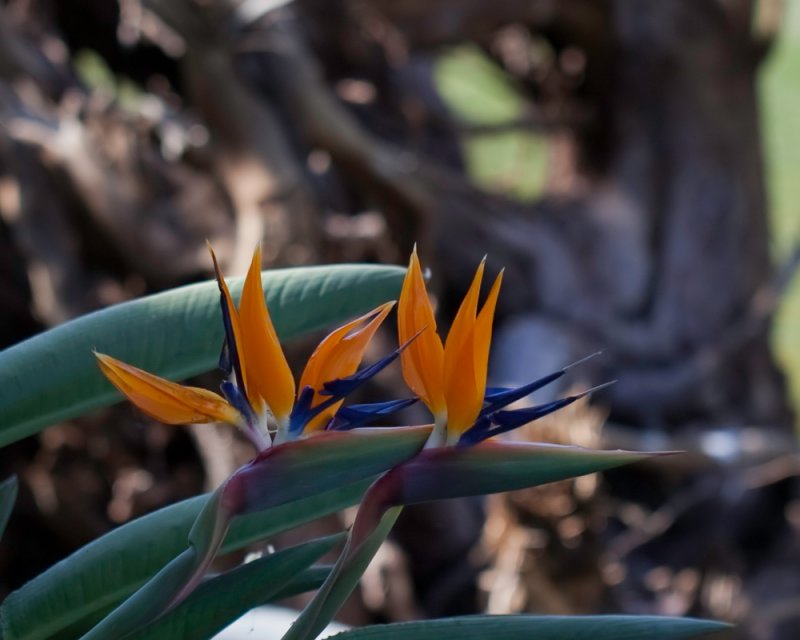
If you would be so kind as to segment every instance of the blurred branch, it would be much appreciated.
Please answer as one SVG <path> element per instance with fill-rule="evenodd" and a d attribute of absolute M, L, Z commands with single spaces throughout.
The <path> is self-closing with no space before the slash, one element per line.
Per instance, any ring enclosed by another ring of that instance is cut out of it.
<path fill-rule="evenodd" d="M 800 453 L 793 453 L 779 456 L 759 464 L 741 465 L 725 468 L 719 466 L 700 476 L 698 480 L 689 484 L 686 488 L 672 494 L 664 504 L 648 515 L 644 520 L 633 525 L 625 532 L 615 537 L 608 546 L 608 550 L 615 558 L 622 559 L 638 548 L 665 534 L 677 521 L 699 505 L 716 500 L 720 500 L 723 493 L 731 495 L 741 492 L 757 491 L 788 479 L 800 476 Z"/>
<path fill-rule="evenodd" d="M 752 296 L 745 312 L 709 338 L 692 353 L 671 365 L 659 364 L 638 370 L 636 375 L 629 375 L 620 379 L 619 383 L 609 390 L 609 396 L 613 401 L 624 397 L 628 403 L 639 398 L 650 402 L 659 397 L 663 404 L 676 404 L 699 388 L 717 372 L 729 363 L 730 359 L 750 342 L 765 335 L 775 312 L 800 265 L 800 244 L 798 244 L 785 262 L 770 280 L 758 287 Z M 604 344 L 618 356 L 642 362 L 653 361 L 652 345 L 648 346 L 643 334 L 637 334 L 633 343 L 627 340 L 624 325 L 608 325 L 600 328 L 608 331 L 599 340 L 606 340 Z M 656 325 L 651 330 L 655 341 L 659 329 Z M 592 330 L 586 326 L 587 333 Z"/>
<path fill-rule="evenodd" d="M 368 192 L 377 192 L 388 205 L 388 214 L 393 216 L 392 225 L 395 229 L 414 228 L 423 239 L 429 226 L 427 219 L 434 205 L 434 196 L 423 177 L 425 172 L 418 159 L 377 139 L 359 124 L 338 102 L 325 82 L 318 66 L 289 19 L 271 21 L 261 33 L 263 40 L 263 50 L 278 58 L 277 63 L 271 67 L 274 71 L 275 90 L 312 146 L 324 148 L 355 183 Z M 401 236 L 401 244 L 410 244 L 409 239 Z"/>
<path fill-rule="evenodd" d="M 233 203 L 236 217 L 236 240 L 230 272 L 242 272 L 246 270 L 254 242 L 264 238 L 264 259 L 271 264 L 308 263 L 317 254 L 320 237 L 319 213 L 309 193 L 305 172 L 292 146 L 287 127 L 270 101 L 256 94 L 242 78 L 235 59 L 236 47 L 229 18 L 232 10 L 228 3 L 216 3 L 201 14 L 192 3 L 148 0 L 143 5 L 185 39 L 187 49 L 183 64 L 184 75 L 195 106 L 211 131 L 216 169 Z"/>
<path fill-rule="evenodd" d="M 61 63 L 66 63 L 67 52 L 62 43 L 52 36 L 44 36 L 50 40 L 47 47 L 24 36 L 22 25 L 14 16 L 10 8 L 0 6 L 0 78 L 33 83 L 48 98 L 55 99 L 62 95 L 65 90 L 75 84 L 75 78 L 71 76 L 64 64 L 59 65 L 46 55 L 45 51 L 58 51 L 64 58 Z"/>

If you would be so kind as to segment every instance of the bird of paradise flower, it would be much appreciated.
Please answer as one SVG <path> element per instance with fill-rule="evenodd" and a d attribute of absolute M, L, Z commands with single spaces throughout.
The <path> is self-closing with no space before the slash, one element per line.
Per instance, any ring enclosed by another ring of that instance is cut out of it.
<path fill-rule="evenodd" d="M 351 592 L 364 569 L 391 528 L 404 505 L 520 489 L 624 465 L 657 454 L 620 451 L 598 451 L 554 444 L 486 441 L 572 403 L 605 385 L 541 405 L 509 410 L 505 407 L 565 375 L 572 365 L 518 388 L 485 388 L 494 313 L 502 281 L 502 272 L 497 276 L 480 311 L 478 304 L 485 263 L 481 262 L 454 319 L 444 345 L 436 331 L 436 323 L 415 249 L 411 257 L 398 305 L 398 330 L 400 342 L 420 334 L 401 355 L 403 377 L 410 388 L 417 394 L 433 415 L 434 426 L 423 450 L 389 470 L 374 482 L 363 498 L 345 548 L 325 583 L 285 636 L 283 640 L 307 640 L 316 637 Z"/>
<path fill-rule="evenodd" d="M 194 589 L 219 548 L 232 517 L 305 497 L 316 491 L 379 475 L 365 495 L 344 550 L 326 582 L 286 636 L 292 640 L 315 637 L 351 591 L 367 563 L 406 504 L 517 489 L 626 464 L 653 455 L 618 451 L 598 451 L 544 444 L 490 442 L 486 440 L 570 404 L 593 390 L 538 406 L 509 410 L 504 407 L 565 375 L 569 367 L 518 388 L 485 388 L 494 313 L 503 277 L 498 275 L 480 312 L 477 307 L 485 264 L 481 263 L 443 344 L 439 337 L 416 250 L 412 254 L 399 302 L 398 324 L 400 348 L 368 368 L 357 370 L 367 344 L 394 304 L 387 303 L 329 334 L 310 358 L 296 389 L 261 293 L 260 256 L 256 250 L 237 310 L 215 260 L 226 340 L 220 367 L 231 377 L 222 384 L 223 395 L 170 382 L 102 354 L 96 354 L 103 372 L 134 404 L 153 417 L 168 423 L 221 421 L 240 427 L 260 451 L 253 460 L 237 471 L 212 494 L 189 535 L 189 547 L 89 634 L 88 639 L 138 628 L 175 606 Z M 341 408 L 343 398 L 399 356 L 405 381 L 432 412 L 435 424 L 412 427 L 350 430 L 415 401 L 403 400 Z"/>
<path fill-rule="evenodd" d="M 146 414 L 165 424 L 221 422 L 237 426 L 259 450 L 328 429 L 346 396 L 367 381 L 398 357 L 399 350 L 355 375 L 367 346 L 396 302 L 390 301 L 334 330 L 322 340 L 309 359 L 300 378 L 297 393 L 293 376 L 281 346 L 262 293 L 260 246 L 255 251 L 245 281 L 238 310 L 235 306 L 214 254 L 210 248 L 219 288 L 225 338 L 220 367 L 231 378 L 221 383 L 222 395 L 202 388 L 177 384 L 102 353 L 95 353 L 102 372 L 130 401 Z M 404 399 L 392 402 L 358 405 L 347 414 L 350 418 L 334 425 L 339 429 L 362 426 L 375 417 L 384 415 L 413 403 L 416 399 Z"/>
<path fill-rule="evenodd" d="M 368 405 L 355 405 L 341 412 L 342 400 L 397 358 L 403 349 L 399 349 L 366 368 L 357 370 L 370 340 L 395 303 L 391 301 L 332 331 L 312 353 L 300 378 L 298 391 L 267 309 L 262 289 L 260 248 L 256 249 L 245 280 L 238 310 L 211 250 L 219 290 L 225 339 L 220 366 L 229 378 L 221 384 L 222 394 L 169 381 L 105 354 L 95 353 L 102 372 L 134 405 L 155 419 L 170 424 L 221 422 L 236 426 L 251 440 L 258 452 L 254 459 L 236 471 L 209 497 L 188 537 L 188 548 L 91 631 L 87 638 L 126 634 L 176 606 L 197 586 L 221 545 L 234 516 L 251 513 L 372 478 L 417 453 L 431 432 L 428 426 L 351 430 L 416 401 L 412 398 Z"/>

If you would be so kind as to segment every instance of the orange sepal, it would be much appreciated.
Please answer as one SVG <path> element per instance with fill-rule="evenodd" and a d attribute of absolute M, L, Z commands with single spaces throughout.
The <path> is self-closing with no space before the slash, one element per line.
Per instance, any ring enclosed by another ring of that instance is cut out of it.
<path fill-rule="evenodd" d="M 384 304 L 364 315 L 338 328 L 323 339 L 309 359 L 300 380 L 299 388 L 311 387 L 315 392 L 312 406 L 319 404 L 327 397 L 320 394 L 324 383 L 353 375 L 357 370 L 367 346 L 380 325 L 396 302 L 392 301 Z M 322 428 L 335 414 L 343 401 L 339 401 L 316 416 L 307 425 L 303 431 L 309 432 Z"/>
<path fill-rule="evenodd" d="M 243 288 L 238 316 L 238 323 L 242 341 L 247 349 L 245 381 L 248 387 L 248 396 L 253 403 L 258 396 L 265 401 L 276 418 L 283 422 L 290 414 L 294 403 L 295 387 L 293 375 L 281 347 L 264 299 L 261 277 L 261 247 L 257 246 Z"/>
<path fill-rule="evenodd" d="M 479 387 L 479 375 L 477 370 L 476 343 L 476 325 L 478 301 L 484 268 L 483 260 L 477 269 L 471 285 L 462 302 L 451 326 L 444 348 L 444 384 L 447 409 L 447 425 L 449 433 L 459 434 L 471 426 L 479 413 L 483 402 L 485 384 Z"/>
<path fill-rule="evenodd" d="M 408 269 L 403 284 L 398 307 L 398 333 L 399 343 L 403 345 L 419 334 L 416 338 L 401 354 L 402 373 L 406 384 L 428 407 L 435 416 L 442 416 L 446 411 L 443 381 L 444 351 L 441 340 L 437 332 L 434 313 L 425 286 L 419 261 L 415 247 L 412 253 Z"/>
<path fill-rule="evenodd" d="M 488 363 L 495 311 L 504 273 L 502 270 L 497 276 L 477 318 L 475 326 L 475 347 L 474 351 L 475 357 L 476 384 L 483 397 L 487 383 Z"/>
<path fill-rule="evenodd" d="M 107 355 L 95 352 L 100 368 L 112 384 L 143 412 L 155 419 L 166 424 L 182 424 L 216 422 L 224 422 L 235 425 L 239 422 L 239 413 L 221 396 L 205 389 L 181 385 L 159 377 Z"/>

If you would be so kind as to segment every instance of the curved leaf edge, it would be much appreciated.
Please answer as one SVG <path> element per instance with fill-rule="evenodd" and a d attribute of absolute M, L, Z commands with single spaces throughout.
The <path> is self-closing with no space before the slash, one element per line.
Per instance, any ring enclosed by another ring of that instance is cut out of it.
<path fill-rule="evenodd" d="M 570 616 L 542 615 L 475 615 L 432 620 L 404 622 L 370 626 L 344 631 L 331 636 L 327 636 L 327 640 L 431 640 L 457 633 L 462 640 L 491 637 L 495 640 L 521 640 L 534 637 L 538 640 L 556 640 L 566 638 L 591 638 L 595 640 L 631 640 L 646 637 L 650 640 L 675 640 L 699 637 L 729 629 L 734 626 L 727 623 L 703 619 L 660 616 L 610 615 Z"/>

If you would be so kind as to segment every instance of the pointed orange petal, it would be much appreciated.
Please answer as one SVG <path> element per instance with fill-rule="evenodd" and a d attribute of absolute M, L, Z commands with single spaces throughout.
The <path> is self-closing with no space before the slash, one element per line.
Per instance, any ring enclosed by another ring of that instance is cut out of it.
<path fill-rule="evenodd" d="M 401 354 L 402 373 L 407 385 L 426 404 L 433 414 L 439 416 L 444 414 L 446 410 L 443 382 L 443 368 L 444 352 L 441 340 L 436 330 L 436 321 L 425 286 L 420 264 L 415 247 L 412 253 L 407 273 L 405 277 L 398 305 L 398 338 L 401 345 L 421 333 Z"/>
<path fill-rule="evenodd" d="M 214 422 L 224 422 L 235 425 L 239 422 L 239 413 L 222 397 L 210 391 L 195 387 L 181 385 L 156 376 L 105 354 L 94 353 L 102 371 L 113 385 L 117 387 L 130 401 L 146 414 L 161 422 L 168 424 L 180 424 Z"/>
<path fill-rule="evenodd" d="M 454 376 L 466 373 L 457 369 L 456 364 L 459 359 L 460 352 L 466 349 L 472 351 L 474 342 L 472 338 L 476 321 L 478 302 L 485 264 L 485 260 L 479 264 L 471 284 L 462 302 L 450 328 L 444 347 L 444 372 L 445 386 L 449 385 Z"/>
<path fill-rule="evenodd" d="M 315 391 L 312 407 L 318 404 L 326 398 L 319 393 L 324 383 L 354 374 L 361 362 L 365 350 L 373 336 L 394 305 L 394 300 L 380 306 L 368 313 L 340 327 L 323 339 L 309 359 L 300 380 L 299 388 L 312 387 Z M 322 412 L 308 423 L 304 431 L 309 432 L 322 428 L 335 414 L 343 401 L 340 401 Z"/>
<path fill-rule="evenodd" d="M 449 332 L 444 350 L 444 379 L 447 408 L 447 421 L 448 433 L 460 434 L 474 422 L 483 403 L 484 389 L 477 386 L 476 357 L 475 346 L 477 306 L 484 269 L 484 260 L 477 269 L 471 285 L 460 306 Z"/>
<path fill-rule="evenodd" d="M 239 310 L 238 322 L 241 333 L 241 341 L 247 351 L 246 364 L 246 383 L 248 387 L 248 397 L 255 396 L 264 400 L 279 421 L 285 420 L 291 412 L 294 401 L 295 387 L 292 373 L 281 347 L 264 299 L 261 276 L 261 249 L 259 245 L 255 251 L 244 285 Z"/>
<path fill-rule="evenodd" d="M 488 363 L 492 333 L 494 315 L 504 272 L 501 270 L 495 280 L 484 304 L 477 318 L 475 328 L 475 360 L 476 386 L 484 395 L 487 381 Z"/>
<path fill-rule="evenodd" d="M 206 243 L 212 258 L 216 279 L 230 318 L 231 328 L 236 353 L 231 353 L 230 357 L 237 377 L 237 385 L 239 384 L 238 375 L 241 375 L 241 383 L 244 387 L 243 391 L 254 410 L 259 411 L 259 396 L 251 386 L 247 373 L 246 359 L 243 347 L 243 341 L 238 314 L 229 291 L 227 284 L 220 270 L 216 256 L 210 244 Z"/>

